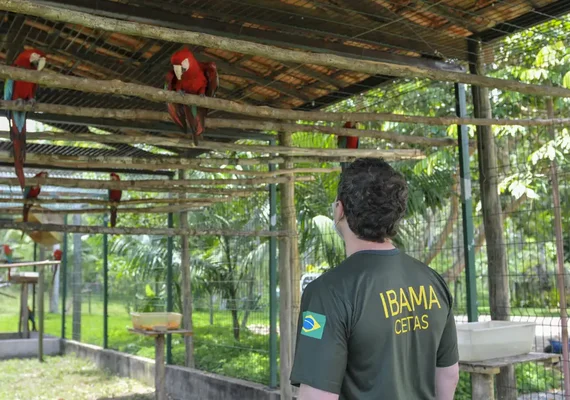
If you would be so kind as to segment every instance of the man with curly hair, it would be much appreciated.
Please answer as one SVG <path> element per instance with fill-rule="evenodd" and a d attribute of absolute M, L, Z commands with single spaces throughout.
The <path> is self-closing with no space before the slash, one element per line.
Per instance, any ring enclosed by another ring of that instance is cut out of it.
<path fill-rule="evenodd" d="M 333 205 L 333 219 L 337 232 L 344 239 L 347 258 L 340 264 L 309 284 L 303 293 L 291 383 L 300 387 L 298 400 L 452 400 L 459 376 L 457 338 L 450 291 L 441 276 L 429 267 L 394 247 L 391 240 L 396 234 L 398 224 L 405 215 L 408 192 L 406 180 L 388 164 L 380 159 L 359 159 L 345 168 L 341 176 L 337 198 Z"/>

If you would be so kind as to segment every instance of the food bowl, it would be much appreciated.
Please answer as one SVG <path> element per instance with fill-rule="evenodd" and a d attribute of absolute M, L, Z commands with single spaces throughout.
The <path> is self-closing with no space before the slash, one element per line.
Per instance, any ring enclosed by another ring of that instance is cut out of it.
<path fill-rule="evenodd" d="M 152 331 L 163 331 L 179 329 L 182 317 L 182 315 L 178 313 L 168 312 L 143 312 L 139 313 L 133 312 L 131 314 L 132 323 L 134 329 Z"/>

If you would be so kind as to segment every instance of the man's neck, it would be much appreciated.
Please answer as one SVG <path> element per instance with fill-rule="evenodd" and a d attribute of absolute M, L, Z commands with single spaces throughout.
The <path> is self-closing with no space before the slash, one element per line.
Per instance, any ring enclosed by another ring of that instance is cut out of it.
<path fill-rule="evenodd" d="M 348 257 L 355 253 L 360 251 L 373 250 L 391 250 L 395 248 L 391 242 L 387 240 L 383 243 L 372 242 L 360 240 L 355 237 L 351 240 L 346 240 L 346 256 Z"/>

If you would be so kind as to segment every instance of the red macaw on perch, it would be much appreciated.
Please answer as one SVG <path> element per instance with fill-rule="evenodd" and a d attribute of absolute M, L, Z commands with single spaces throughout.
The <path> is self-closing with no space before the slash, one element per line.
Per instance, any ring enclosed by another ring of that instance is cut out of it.
<path fill-rule="evenodd" d="M 117 189 L 109 189 L 109 201 L 116 203 L 120 202 L 122 195 L 122 191 Z M 110 209 L 111 209 L 110 226 L 115 227 L 117 220 L 117 213 L 118 209 L 117 205 L 112 205 Z M 111 173 L 110 176 L 112 181 L 120 181 L 120 176 L 115 173 Z"/>
<path fill-rule="evenodd" d="M 63 252 L 59 249 L 56 249 L 53 254 L 53 257 L 55 261 L 61 261 Z"/>
<path fill-rule="evenodd" d="M 164 89 L 177 92 L 211 97 L 215 97 L 216 92 L 219 85 L 219 79 L 216 64 L 212 62 L 204 63 L 197 61 L 191 51 L 187 48 L 183 48 L 172 55 L 171 58 L 172 69 L 167 73 Z M 172 119 L 180 128 L 184 133 L 188 134 L 188 128 L 190 128 L 194 144 L 198 145 L 198 136 L 204 132 L 205 128 L 205 119 L 208 109 L 200 107 L 194 105 L 190 106 L 172 103 L 167 103 L 168 111 Z"/>
<path fill-rule="evenodd" d="M 359 137 L 355 136 L 339 136 L 337 142 L 338 148 L 354 149 L 358 149 L 359 145 Z M 345 122 L 344 128 L 356 129 L 356 124 L 351 122 Z M 344 171 L 344 169 L 349 163 L 341 163 L 341 167 Z"/>
<path fill-rule="evenodd" d="M 9 245 L 4 244 L 3 247 L 4 259 L 5 257 L 6 263 L 10 264 L 13 263 L 13 254 L 12 250 Z M 8 268 L 8 281 L 12 280 L 11 279 L 11 268 Z"/>
<path fill-rule="evenodd" d="M 10 127 L 10 135 L 13 146 L 14 163 L 17 177 L 23 191 L 25 187 L 25 178 L 23 170 L 26 152 L 26 125 L 27 113 L 23 111 L 7 111 L 7 116 Z M 6 79 L 4 86 L 4 95 L 3 99 L 6 101 L 16 101 L 20 106 L 26 103 L 34 105 L 35 101 L 35 97 L 38 86 L 36 83 Z M 28 69 L 34 69 L 40 71 L 45 67 L 46 61 L 46 57 L 44 53 L 36 49 L 30 49 L 24 51 L 18 55 L 12 66 Z"/>
<path fill-rule="evenodd" d="M 41 187 L 38 183 L 36 186 L 29 186 L 25 187 L 24 192 L 24 200 L 30 200 L 37 199 L 41 191 Z M 28 222 L 29 212 L 34 205 L 30 203 L 25 203 L 23 207 L 23 222 Z M 35 175 L 35 178 L 47 178 L 49 173 L 42 171 Z"/>

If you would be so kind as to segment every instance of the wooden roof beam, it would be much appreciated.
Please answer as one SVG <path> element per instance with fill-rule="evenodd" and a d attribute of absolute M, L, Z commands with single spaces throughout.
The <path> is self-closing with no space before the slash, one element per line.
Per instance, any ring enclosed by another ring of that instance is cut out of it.
<path fill-rule="evenodd" d="M 317 39 L 279 32 L 267 31 L 200 18 L 195 18 L 159 10 L 153 10 L 150 14 L 146 9 L 110 1 L 98 0 L 96 7 L 90 0 L 58 0 L 57 2 L 41 1 L 34 1 L 34 3 L 44 4 L 59 8 L 66 5 L 68 9 L 79 10 L 93 14 L 114 17 L 121 16 L 129 20 L 183 30 L 190 29 L 194 32 L 201 32 L 231 38 L 237 37 L 255 42 L 287 47 L 293 47 L 318 53 L 332 53 L 340 55 L 390 63 L 451 71 L 461 71 L 460 67 L 438 60 L 428 58 L 404 56 L 383 51 L 361 48 L 327 40 Z M 229 51 L 241 52 L 241 50 L 228 48 Z M 433 50 L 429 49 L 429 53 L 433 54 Z M 11 2 L 20 0 L 10 0 Z"/>

